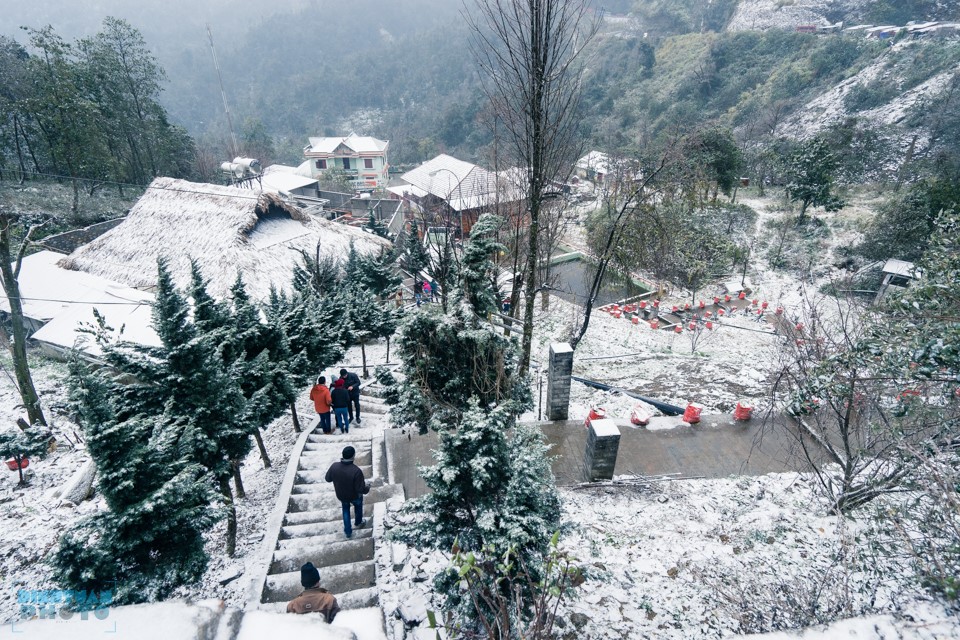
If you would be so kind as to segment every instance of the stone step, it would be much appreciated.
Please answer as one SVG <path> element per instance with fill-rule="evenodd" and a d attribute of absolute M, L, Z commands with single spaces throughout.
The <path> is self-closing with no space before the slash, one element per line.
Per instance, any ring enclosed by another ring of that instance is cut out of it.
<path fill-rule="evenodd" d="M 342 520 L 342 510 L 338 501 L 336 506 L 298 512 L 289 511 L 285 514 L 283 525 L 290 526 L 337 521 Z M 366 518 L 373 514 L 373 503 L 393 498 L 404 499 L 404 490 L 401 484 L 386 484 L 371 489 L 371 494 L 365 496 L 363 513 Z M 371 500 L 370 495 L 382 496 L 376 500 Z"/>
<path fill-rule="evenodd" d="M 321 475 L 325 475 L 331 464 L 340 460 L 339 451 L 336 454 L 331 456 L 323 455 L 318 452 L 311 452 L 311 455 L 302 455 L 298 462 L 298 473 L 305 472 L 321 472 Z M 371 454 L 367 452 L 362 455 L 358 454 L 354 461 L 362 467 L 366 467 L 371 465 L 372 461 Z"/>
<path fill-rule="evenodd" d="M 269 570 L 270 574 L 279 574 L 287 572 L 299 571 L 301 566 L 308 561 L 320 568 L 351 564 L 372 560 L 374 555 L 374 542 L 371 536 L 353 539 L 347 539 L 342 536 L 341 540 L 320 546 L 296 546 L 275 551 Z"/>
<path fill-rule="evenodd" d="M 308 427 L 312 436 L 315 432 L 324 436 L 324 444 L 337 444 L 341 447 L 348 445 L 354 445 L 356 441 L 369 436 L 366 434 L 359 435 L 355 433 L 340 434 L 334 424 L 333 429 L 334 433 L 328 434 L 323 434 L 319 429 L 319 421 L 317 420 Z"/>
<path fill-rule="evenodd" d="M 379 605 L 379 590 L 376 587 L 357 589 L 343 593 L 338 593 L 334 594 L 341 610 L 360 609 L 371 607 L 375 607 Z M 276 613 L 286 613 L 287 600 L 278 602 L 262 603 L 258 609 Z"/>
<path fill-rule="evenodd" d="M 302 454 L 313 456 L 319 453 L 324 454 L 329 454 L 336 459 L 331 461 L 340 460 L 342 449 L 349 444 L 355 447 L 356 452 L 355 461 L 359 464 L 370 464 L 370 458 L 371 445 L 369 439 L 355 443 L 331 442 L 331 435 L 320 432 L 307 435 L 307 444 L 320 445 L 319 448 L 315 448 L 305 449 Z"/>
<path fill-rule="evenodd" d="M 337 565 L 320 569 L 321 586 L 336 595 L 362 589 L 368 589 L 375 586 L 375 565 L 372 560 L 344 565 Z M 298 567 L 296 571 L 267 575 L 261 599 L 263 603 L 280 602 L 287 602 L 301 593 L 303 589 L 300 583 L 300 572 Z"/>
<path fill-rule="evenodd" d="M 331 485 L 323 489 L 316 485 L 312 485 L 317 488 L 315 492 L 303 494 L 294 494 L 290 496 L 287 513 L 293 513 L 307 511 L 315 511 L 333 508 L 340 509 L 340 501 L 337 499 Z M 370 493 L 364 497 L 364 503 L 374 503 L 386 500 L 394 495 L 393 490 L 384 486 L 372 487 Z"/>
<path fill-rule="evenodd" d="M 339 504 L 335 507 L 311 511 L 295 512 L 289 512 L 284 515 L 284 526 L 297 526 L 302 525 L 334 522 L 338 522 L 342 524 L 342 510 Z M 365 501 L 363 511 L 364 517 L 368 518 L 372 517 L 374 503 Z"/>
<path fill-rule="evenodd" d="M 278 545 L 278 550 L 287 550 L 297 548 L 309 548 L 315 550 L 322 549 L 328 544 L 346 540 L 343 530 L 342 518 L 339 522 L 326 523 L 331 527 L 329 531 L 309 536 L 300 536 L 279 540 Z M 353 528 L 353 539 L 357 540 L 372 537 L 372 518 L 367 518 L 367 526 L 362 529 Z"/>
<path fill-rule="evenodd" d="M 324 522 L 317 522 L 295 525 L 282 526 L 279 536 L 279 543 L 282 544 L 290 539 L 320 537 L 332 534 L 342 534 L 343 525 L 341 517 L 337 519 Z"/>
<path fill-rule="evenodd" d="M 357 434 L 353 432 L 346 434 L 320 434 L 320 440 L 312 442 L 309 439 L 315 436 L 313 435 L 308 436 L 308 440 L 304 445 L 303 454 L 318 453 L 329 453 L 333 455 L 337 461 L 340 459 L 340 453 L 343 447 L 350 445 L 357 449 Z M 369 439 L 365 446 L 369 448 Z M 342 440 L 337 440 L 337 438 L 342 438 Z"/>
<path fill-rule="evenodd" d="M 298 471 L 292 493 L 296 494 L 303 493 L 310 493 L 328 490 L 332 490 L 332 485 L 325 481 L 326 470 L 322 469 L 312 471 Z M 372 476 L 372 466 L 368 464 L 366 465 L 358 465 L 364 476 L 368 481 Z"/>

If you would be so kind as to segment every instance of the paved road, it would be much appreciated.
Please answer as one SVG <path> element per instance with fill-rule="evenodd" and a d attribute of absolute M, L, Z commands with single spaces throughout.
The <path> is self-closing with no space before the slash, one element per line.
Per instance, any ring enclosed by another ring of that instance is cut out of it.
<path fill-rule="evenodd" d="M 615 474 L 670 475 L 713 478 L 734 475 L 759 475 L 776 472 L 809 470 L 809 465 L 799 456 L 798 433 L 792 422 L 778 420 L 765 429 L 760 419 L 734 423 L 729 415 L 705 416 L 698 426 L 680 426 L 671 429 L 663 428 L 681 423 L 679 418 L 654 418 L 652 431 L 623 424 Z M 417 465 L 433 465 L 432 450 L 437 448 L 439 440 L 435 432 L 423 436 L 388 429 L 385 434 L 396 481 L 403 484 L 408 498 L 417 497 L 429 491 L 417 472 Z M 560 485 L 576 484 L 585 480 L 583 462 L 587 431 L 581 421 L 540 422 L 546 441 L 551 447 L 554 473 Z"/>

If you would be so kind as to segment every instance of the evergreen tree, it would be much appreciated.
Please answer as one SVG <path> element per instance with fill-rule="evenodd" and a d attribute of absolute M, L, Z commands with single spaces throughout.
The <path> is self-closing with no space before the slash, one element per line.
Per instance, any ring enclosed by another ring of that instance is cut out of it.
<path fill-rule="evenodd" d="M 483 326 L 469 307 L 459 303 L 449 314 L 427 313 L 414 314 L 402 325 L 397 340 L 398 350 L 406 378 L 391 416 L 395 426 L 416 425 L 423 433 L 429 428 L 440 430 L 457 423 L 471 398 L 476 398 L 484 410 L 503 405 L 516 415 L 533 406 L 528 381 L 517 374 L 518 354 L 514 342 Z"/>
<path fill-rule="evenodd" d="M 396 290 L 401 285 L 401 279 L 397 274 L 394 265 L 395 261 L 392 251 L 384 249 L 376 256 L 365 256 L 358 259 L 359 264 L 356 270 L 356 283 L 379 297 L 384 298 Z"/>
<path fill-rule="evenodd" d="M 430 262 L 429 257 L 420 238 L 417 222 L 412 220 L 407 245 L 407 250 L 404 261 L 404 269 L 416 278 L 417 278 L 422 271 L 427 268 Z"/>
<path fill-rule="evenodd" d="M 347 315 L 350 334 L 350 342 L 361 345 L 362 361 L 362 377 L 369 377 L 365 348 L 365 344 L 371 340 L 382 338 L 389 339 L 397 329 L 398 321 L 397 315 L 390 306 L 386 306 L 369 290 L 359 287 L 350 291 L 344 296 L 347 306 Z"/>
<path fill-rule="evenodd" d="M 422 470 L 422 477 L 432 492 L 405 505 L 405 512 L 417 515 L 412 522 L 394 529 L 391 536 L 421 549 L 439 550 L 472 555 L 491 570 L 513 574 L 522 566 L 533 580 L 524 587 L 531 590 L 539 580 L 552 535 L 560 526 L 560 505 L 542 437 L 535 429 L 515 424 L 514 416 L 506 406 L 489 411 L 481 410 L 476 399 L 472 400 L 457 426 L 441 431 L 436 465 Z M 447 570 L 436 577 L 435 586 L 445 596 L 444 609 L 468 629 L 482 628 L 481 617 L 491 621 L 500 613 L 485 608 L 484 602 L 467 598 L 460 585 L 461 577 L 457 571 Z M 518 593 L 503 594 L 510 603 L 530 602 Z M 511 557 L 510 566 L 502 562 L 503 557 Z M 519 611 L 519 616 L 529 615 L 530 611 Z"/>
<path fill-rule="evenodd" d="M 363 227 L 376 235 L 383 238 L 388 238 L 390 235 L 387 228 L 376 216 L 372 209 L 369 211 L 367 223 Z"/>
<path fill-rule="evenodd" d="M 803 222 L 808 206 L 822 206 L 827 211 L 838 211 L 844 206 L 844 202 L 832 192 L 838 160 L 824 139 L 818 137 L 802 143 L 790 154 L 786 161 L 786 175 L 788 182 L 784 190 L 791 201 L 800 202 L 801 206 L 798 222 Z"/>
<path fill-rule="evenodd" d="M 349 327 L 342 321 L 346 314 L 341 296 L 320 297 L 310 286 L 298 288 L 294 286 L 294 293 L 289 296 L 273 289 L 264 311 L 268 321 L 281 329 L 288 343 L 288 359 L 284 366 L 295 389 L 311 384 L 319 373 L 342 358 L 349 336 Z M 290 406 L 295 431 L 301 430 L 295 404 L 292 400 Z"/>
<path fill-rule="evenodd" d="M 198 581 L 207 566 L 203 535 L 214 520 L 208 476 L 203 467 L 184 454 L 182 426 L 174 415 L 129 411 L 124 405 L 121 378 L 105 368 L 92 373 L 78 358 L 71 363 L 68 384 L 71 402 L 78 424 L 83 428 L 88 450 L 98 469 L 98 489 L 109 508 L 72 525 L 61 537 L 58 548 L 50 562 L 63 588 L 96 592 L 110 590 L 117 604 L 164 599 L 177 587 Z"/>
<path fill-rule="evenodd" d="M 0 433 L 0 459 L 11 459 L 16 463 L 19 476 L 19 484 L 24 484 L 22 465 L 25 458 L 42 457 L 47 451 L 52 437 L 50 432 L 37 425 L 24 429 L 11 430 Z"/>
<path fill-rule="evenodd" d="M 476 314 L 482 317 L 499 310 L 498 302 L 500 298 L 496 280 L 498 269 L 492 258 L 498 251 L 505 250 L 505 246 L 496 241 L 497 232 L 502 223 L 502 219 L 492 214 L 483 213 L 473 227 L 462 256 L 460 275 L 463 292 Z"/>

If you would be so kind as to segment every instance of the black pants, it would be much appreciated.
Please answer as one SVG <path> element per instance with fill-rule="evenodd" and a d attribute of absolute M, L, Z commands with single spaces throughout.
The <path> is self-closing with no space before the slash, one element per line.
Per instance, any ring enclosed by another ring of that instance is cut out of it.
<path fill-rule="evenodd" d="M 360 397 L 359 392 L 354 395 L 352 392 L 350 395 L 350 402 L 348 406 L 349 410 L 349 418 L 352 423 L 355 419 L 360 420 L 360 402 L 359 404 Z"/>

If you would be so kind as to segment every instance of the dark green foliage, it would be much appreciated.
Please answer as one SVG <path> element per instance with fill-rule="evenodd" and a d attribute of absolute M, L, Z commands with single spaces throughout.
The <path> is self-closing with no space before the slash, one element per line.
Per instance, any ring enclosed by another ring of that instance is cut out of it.
<path fill-rule="evenodd" d="M 947 176 L 925 179 L 913 185 L 906 191 L 897 195 L 881 207 L 876 216 L 865 231 L 863 242 L 857 247 L 857 251 L 869 259 L 880 260 L 895 258 L 910 261 L 917 261 L 926 249 L 934 228 L 934 222 L 941 211 L 960 208 L 960 182 Z"/>
<path fill-rule="evenodd" d="M 684 170 L 687 175 L 683 181 L 683 188 L 692 192 L 693 196 L 702 202 L 707 200 L 711 193 L 715 201 L 718 191 L 729 196 L 737 185 L 745 165 L 743 155 L 729 129 L 712 128 L 696 132 L 685 138 L 682 143 L 682 153 L 686 166 Z"/>
<path fill-rule="evenodd" d="M 399 390 L 399 402 L 391 413 L 393 423 L 397 426 L 416 425 L 423 433 L 429 428 L 440 430 L 457 423 L 471 398 L 476 398 L 482 410 L 504 405 L 517 414 L 532 406 L 528 382 L 517 375 L 518 354 L 514 343 L 482 325 L 469 307 L 459 304 L 448 314 L 421 312 L 413 315 L 401 327 L 396 343 L 406 378 Z"/>
<path fill-rule="evenodd" d="M 395 264 L 395 257 L 392 251 L 384 249 L 377 255 L 360 256 L 356 258 L 357 263 L 353 279 L 347 282 L 348 286 L 356 285 L 369 291 L 375 295 L 383 298 L 388 296 L 400 286 L 401 278 L 397 274 Z"/>
<path fill-rule="evenodd" d="M 785 161 L 785 173 L 787 180 L 785 191 L 791 201 L 799 202 L 801 206 L 799 217 L 802 221 L 809 206 L 822 207 L 827 211 L 836 211 L 844 207 L 844 202 L 833 193 L 833 186 L 839 164 L 839 160 L 824 137 L 816 137 L 799 144 Z"/>
<path fill-rule="evenodd" d="M 405 269 L 416 277 L 422 270 L 426 269 L 430 262 L 428 255 L 419 236 L 420 233 L 416 221 L 412 221 L 408 237 L 407 247 L 407 251 L 402 262 Z"/>
<path fill-rule="evenodd" d="M 498 269 L 493 259 L 496 253 L 505 250 L 504 245 L 496 241 L 497 233 L 503 223 L 503 219 L 492 214 L 483 213 L 471 230 L 470 238 L 466 244 L 461 259 L 460 276 L 464 295 L 476 314 L 484 318 L 490 313 L 498 311 L 500 297 L 496 280 Z"/>
<path fill-rule="evenodd" d="M 367 223 L 363 227 L 376 235 L 383 238 L 388 238 L 390 234 L 389 233 L 386 226 L 377 218 L 373 210 L 369 211 Z"/>
<path fill-rule="evenodd" d="M 560 525 L 560 505 L 542 436 L 535 428 L 516 424 L 512 413 L 506 405 L 487 412 L 480 408 L 473 398 L 458 424 L 441 430 L 436 466 L 420 470 L 431 493 L 407 504 L 404 510 L 417 516 L 414 523 L 393 529 L 393 537 L 421 549 L 437 549 L 445 552 L 472 553 L 476 558 L 494 561 L 511 552 L 533 578 L 524 588 L 532 589 L 540 578 L 552 534 Z M 460 588 L 460 574 L 451 569 L 436 576 L 436 588 L 447 597 L 443 608 L 465 627 L 480 626 L 479 617 L 492 618 L 497 614 L 481 603 L 479 607 Z M 525 600 L 519 593 L 505 595 L 513 605 Z M 519 568 L 505 568 L 506 573 L 513 576 Z M 531 613 L 523 608 L 518 614 L 522 618 Z"/>
<path fill-rule="evenodd" d="M 23 472 L 19 467 L 23 458 L 31 458 L 42 457 L 47 451 L 51 438 L 49 431 L 37 425 L 24 430 L 17 429 L 0 432 L 0 460 L 13 459 L 18 465 L 19 482 L 24 483 Z"/>
<path fill-rule="evenodd" d="M 311 382 L 325 369 L 341 359 L 349 339 L 349 328 L 342 321 L 346 313 L 343 298 L 334 296 L 321 297 L 307 287 L 289 295 L 273 290 L 270 300 L 264 311 L 270 322 L 281 327 L 289 345 L 290 358 L 285 369 L 295 385 L 301 387 Z"/>
<path fill-rule="evenodd" d="M 321 255 L 319 242 L 313 256 L 301 250 L 302 263 L 294 268 L 293 287 L 295 291 L 302 291 L 309 287 L 317 296 L 325 296 L 334 294 L 339 287 L 342 277 L 341 268 L 334 256 L 330 255 Z"/>
<path fill-rule="evenodd" d="M 85 432 L 87 449 L 97 466 L 98 488 L 110 510 L 84 519 L 65 532 L 50 563 L 64 588 L 98 591 L 111 590 L 116 603 L 141 602 L 165 598 L 180 585 L 194 582 L 203 574 L 207 562 L 202 534 L 212 523 L 210 482 L 202 466 L 192 461 L 181 418 L 172 414 L 151 414 L 145 411 L 134 412 L 124 405 L 123 383 L 107 369 L 91 372 L 80 360 L 71 362 L 69 381 L 70 399 L 78 422 Z"/>

